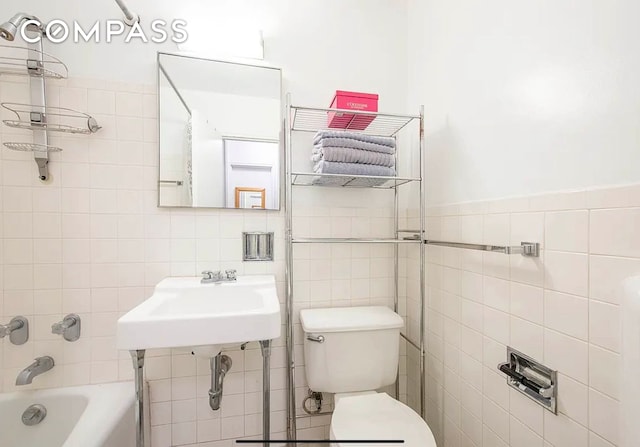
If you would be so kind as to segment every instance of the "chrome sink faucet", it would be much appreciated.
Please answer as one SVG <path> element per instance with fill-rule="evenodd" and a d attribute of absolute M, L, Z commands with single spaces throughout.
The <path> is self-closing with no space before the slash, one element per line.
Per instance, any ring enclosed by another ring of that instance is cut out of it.
<path fill-rule="evenodd" d="M 203 271 L 202 274 L 203 276 L 201 280 L 201 284 L 213 283 L 217 284 L 223 282 L 232 282 L 237 280 L 236 271 L 234 268 L 229 270 L 225 270 L 224 274 L 220 271 Z"/>
<path fill-rule="evenodd" d="M 31 384 L 34 378 L 39 375 L 52 369 L 55 363 L 53 358 L 49 356 L 37 357 L 34 362 L 26 368 L 19 373 L 17 377 L 15 382 L 17 386 Z"/>

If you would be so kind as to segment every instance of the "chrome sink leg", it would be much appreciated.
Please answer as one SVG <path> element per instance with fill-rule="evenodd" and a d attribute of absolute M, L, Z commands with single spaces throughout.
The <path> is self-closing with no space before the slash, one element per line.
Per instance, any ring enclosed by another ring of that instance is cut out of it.
<path fill-rule="evenodd" d="M 268 441 L 270 440 L 270 366 L 271 344 L 271 340 L 262 340 L 260 344 L 263 360 L 263 433 L 264 447 L 269 445 Z"/>
<path fill-rule="evenodd" d="M 136 400 L 135 409 L 136 431 L 136 447 L 145 447 L 144 430 L 144 382 L 143 373 L 145 350 L 131 350 L 130 353 L 133 361 L 133 365 L 135 373 L 135 386 Z"/>

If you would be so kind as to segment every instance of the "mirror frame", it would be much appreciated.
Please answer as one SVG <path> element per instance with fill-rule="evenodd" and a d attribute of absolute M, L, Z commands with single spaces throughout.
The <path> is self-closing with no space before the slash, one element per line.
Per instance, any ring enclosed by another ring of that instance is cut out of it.
<path fill-rule="evenodd" d="M 192 209 L 229 210 L 236 211 L 240 210 L 247 211 L 273 211 L 280 212 L 283 208 L 282 203 L 283 199 L 285 183 L 284 149 L 285 145 L 284 138 L 284 125 L 285 111 L 283 89 L 283 83 L 282 68 L 271 65 L 257 60 L 249 62 L 244 59 L 217 59 L 199 56 L 183 52 L 176 52 L 158 51 L 156 58 L 156 94 L 157 98 L 156 102 L 157 114 L 157 152 L 159 156 L 158 161 L 156 186 L 157 194 L 157 208 L 163 208 Z M 160 152 L 161 148 L 160 129 L 160 79 L 161 74 L 160 65 L 162 56 L 168 56 L 179 57 L 204 61 L 246 66 L 250 67 L 277 70 L 280 76 L 280 103 L 279 120 L 280 124 L 279 131 L 279 152 L 278 207 L 270 209 L 262 208 L 242 208 L 218 207 L 202 207 L 171 205 L 161 205 L 160 200 Z"/>

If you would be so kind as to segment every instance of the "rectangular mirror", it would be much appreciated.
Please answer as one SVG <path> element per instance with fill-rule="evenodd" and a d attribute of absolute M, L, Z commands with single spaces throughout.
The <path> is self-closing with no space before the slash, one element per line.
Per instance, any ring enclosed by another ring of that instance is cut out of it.
<path fill-rule="evenodd" d="M 159 162 L 158 203 L 160 207 L 193 207 L 263 209 L 280 209 L 281 147 L 280 143 L 281 119 L 281 69 L 163 53 L 158 53 L 159 140 Z"/>

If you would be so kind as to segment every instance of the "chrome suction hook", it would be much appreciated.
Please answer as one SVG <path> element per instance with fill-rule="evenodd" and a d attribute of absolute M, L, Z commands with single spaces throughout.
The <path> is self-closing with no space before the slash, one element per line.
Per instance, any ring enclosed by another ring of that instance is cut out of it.
<path fill-rule="evenodd" d="M 45 181 L 49 179 L 48 162 L 49 162 L 48 158 L 38 157 L 36 154 L 35 159 L 36 163 L 38 167 L 39 174 L 39 178 L 41 181 Z"/>

